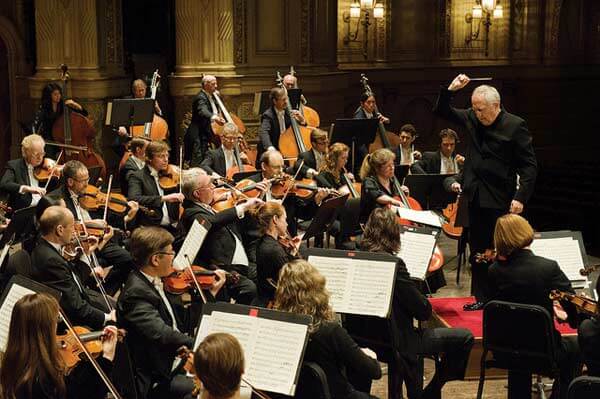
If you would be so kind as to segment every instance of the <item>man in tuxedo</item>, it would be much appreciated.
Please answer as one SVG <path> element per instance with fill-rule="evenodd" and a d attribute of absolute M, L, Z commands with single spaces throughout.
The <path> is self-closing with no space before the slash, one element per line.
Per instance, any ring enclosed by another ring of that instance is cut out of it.
<path fill-rule="evenodd" d="M 454 93 L 469 84 L 469 77 L 460 73 L 446 89 L 442 87 L 433 113 L 466 128 L 469 143 L 462 173 L 456 177 L 448 178 L 445 184 L 446 188 L 458 193 L 463 192 L 464 198 L 468 199 L 469 217 L 469 236 L 468 240 L 471 254 L 472 280 L 471 290 L 477 302 L 466 305 L 465 310 L 474 310 L 482 308 L 489 295 L 487 272 L 489 264 L 475 262 L 475 255 L 493 247 L 493 231 L 497 218 L 507 212 L 521 213 L 525 204 L 532 195 L 537 173 L 537 164 L 532 145 L 532 138 L 523 119 L 507 112 L 501 106 L 500 93 L 494 88 L 485 84 L 476 88 L 471 97 L 472 108 L 466 109 L 458 109 L 451 106 L 451 99 Z M 517 175 L 520 175 L 519 186 L 517 190 Z"/>
<path fill-rule="evenodd" d="M 249 305 L 256 295 L 256 286 L 250 279 L 256 279 L 256 264 L 250 262 L 242 242 L 241 225 L 247 210 L 261 204 L 263 200 L 252 198 L 237 206 L 218 212 L 213 211 L 210 205 L 213 201 L 215 188 L 210 176 L 200 168 L 193 168 L 186 173 L 183 190 L 186 198 L 183 204 L 184 212 L 178 226 L 178 236 L 183 239 L 188 233 L 194 221 L 199 217 L 211 223 L 211 227 L 193 264 L 216 266 L 230 272 L 235 271 L 241 274 L 239 282 L 227 286 L 229 294 L 237 300 L 235 302 Z"/>
<path fill-rule="evenodd" d="M 128 190 L 128 198 L 154 211 L 154 215 L 145 213 L 139 215 L 138 220 L 141 225 L 149 225 L 160 226 L 174 232 L 176 223 L 179 216 L 179 205 L 184 199 L 183 194 L 178 192 L 166 194 L 164 190 L 159 183 L 159 176 L 161 172 L 165 172 L 169 165 L 169 149 L 166 143 L 154 141 L 148 144 L 146 151 L 146 163 L 144 167 L 138 171 L 131 174 Z"/>
<path fill-rule="evenodd" d="M 233 166 L 238 166 L 235 155 L 234 149 L 236 142 L 240 137 L 238 127 L 232 123 L 225 123 L 221 137 L 222 145 L 218 148 L 208 151 L 207 155 L 199 166 L 215 178 L 226 176 L 227 170 Z M 240 161 L 244 164 L 250 165 L 249 159 L 245 153 L 239 152 Z"/>
<path fill-rule="evenodd" d="M 191 166 L 199 166 L 205 157 L 208 151 L 210 141 L 214 135 L 211 125 L 214 122 L 223 126 L 226 122 L 220 115 L 220 110 L 214 98 L 214 94 L 217 90 L 218 86 L 216 77 L 211 75 L 204 75 L 202 79 L 202 89 L 197 95 L 193 101 L 192 106 L 192 117 L 190 125 L 187 130 L 184 137 L 185 160 L 189 162 Z"/>
<path fill-rule="evenodd" d="M 128 182 L 130 179 L 132 174 L 142 169 L 145 165 L 145 153 L 147 146 L 150 141 L 141 137 L 135 137 L 129 143 L 129 147 L 131 154 L 119 172 L 121 192 L 127 194 L 128 192 Z"/>
<path fill-rule="evenodd" d="M 380 123 L 389 124 L 391 120 L 378 111 L 375 98 L 373 94 L 369 92 L 366 92 L 361 95 L 360 102 L 360 106 L 354 111 L 353 119 L 378 119 Z M 357 176 L 359 176 L 359 172 L 364 159 L 369 152 L 368 145 L 364 144 L 357 147 L 356 152 L 356 158 L 354 162 L 354 169 L 353 173 Z"/>
<path fill-rule="evenodd" d="M 118 300 L 117 307 L 120 325 L 128 331 L 128 340 L 133 360 L 139 397 L 155 399 L 162 398 L 182 398 L 193 390 L 193 381 L 174 371 L 179 360 L 177 356 L 178 349 L 182 346 L 193 348 L 193 338 L 183 333 L 184 325 L 181 317 L 176 311 L 175 300 L 164 291 L 162 278 L 172 274 L 172 264 L 175 254 L 172 247 L 173 236 L 161 227 L 150 226 L 137 228 L 131 236 L 131 252 L 137 267 L 129 275 L 123 291 Z M 209 291 L 213 300 L 225 282 L 225 274 L 218 270 L 218 279 Z"/>
<path fill-rule="evenodd" d="M 59 206 L 51 206 L 45 210 L 39 221 L 39 231 L 41 235 L 31 255 L 32 267 L 32 278 L 37 281 L 61 292 L 60 304 L 67 316 L 73 323 L 85 325 L 97 330 L 110 321 L 116 321 L 115 311 L 108 312 L 108 308 L 100 309 L 99 304 L 92 305 L 90 298 L 83 284 L 82 274 L 86 267 L 78 267 L 73 263 L 67 261 L 61 254 L 62 248 L 71 242 L 74 231 L 74 218 L 72 213 L 66 208 Z M 97 245 L 97 240 L 87 251 L 92 252 Z"/>
<path fill-rule="evenodd" d="M 101 267 L 114 266 L 107 276 L 104 286 L 107 292 L 112 295 L 119 289 L 133 265 L 133 261 L 129 252 L 119 245 L 118 238 L 113 236 L 113 226 L 124 230 L 126 221 L 132 220 L 137 212 L 137 203 L 130 201 L 130 212 L 124 217 L 108 212 L 108 223 L 109 233 L 105 235 L 98 248 L 98 259 Z M 103 215 L 103 209 L 89 211 L 82 207 L 79 202 L 89 182 L 89 171 L 83 163 L 72 159 L 63 165 L 63 184 L 49 194 L 55 197 L 63 199 L 67 207 L 78 222 L 95 221 L 99 224 L 104 224 Z M 103 272 L 98 271 L 103 278 Z"/>
<path fill-rule="evenodd" d="M 318 174 L 321 167 L 326 161 L 327 150 L 329 142 L 327 132 L 316 128 L 311 131 L 310 139 L 312 147 L 311 150 L 299 154 L 293 169 L 293 173 L 295 174 L 303 161 L 302 167 L 298 177 L 299 179 L 304 178 L 314 179 Z"/>
<path fill-rule="evenodd" d="M 259 141 L 257 148 L 257 169 L 260 168 L 260 159 L 263 153 L 269 150 L 279 149 L 279 139 L 282 133 L 286 131 L 291 125 L 291 116 L 285 111 L 288 103 L 288 98 L 285 90 L 279 87 L 271 88 L 269 96 L 273 105 L 265 111 L 261 116 L 261 124 L 258 131 Z M 298 122 L 301 126 L 306 126 L 306 122 L 302 114 L 298 110 L 293 110 L 292 115 Z"/>
<path fill-rule="evenodd" d="M 405 165 L 412 166 L 415 162 L 421 158 L 421 153 L 414 149 L 414 142 L 417 136 L 416 128 L 411 124 L 405 124 L 400 129 L 399 138 L 400 136 L 400 144 L 396 147 L 392 149 L 396 157 L 395 165 Z"/>
<path fill-rule="evenodd" d="M 11 160 L 7 163 L 4 173 L 0 181 L 0 192 L 9 194 L 8 206 L 14 211 L 31 206 L 36 205 L 42 196 L 47 192 L 34 176 L 34 169 L 43 163 L 45 154 L 45 142 L 43 138 L 36 134 L 31 134 L 23 138 L 21 145 L 22 158 Z"/>
<path fill-rule="evenodd" d="M 464 163 L 464 157 L 459 154 L 455 154 L 456 144 L 459 142 L 457 133 L 451 129 L 447 128 L 440 131 L 440 147 L 438 151 L 432 152 L 424 152 L 421 159 L 415 163 L 411 168 L 412 172 L 416 174 L 457 174 Z"/>

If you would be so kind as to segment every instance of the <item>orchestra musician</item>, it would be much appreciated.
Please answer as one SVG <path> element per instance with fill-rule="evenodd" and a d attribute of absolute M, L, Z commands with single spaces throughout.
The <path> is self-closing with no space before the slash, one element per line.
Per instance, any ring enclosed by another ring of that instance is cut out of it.
<path fill-rule="evenodd" d="M 464 379 L 469 355 L 475 339 L 469 330 L 460 328 L 440 328 L 414 329 L 414 320 L 425 321 L 431 317 L 432 309 L 428 299 L 420 292 L 410 276 L 402 259 L 398 258 L 396 265 L 396 278 L 390 319 L 397 325 L 397 337 L 377 337 L 386 340 L 392 339 L 396 341 L 397 348 L 406 364 L 407 369 L 402 371 L 409 398 L 441 398 L 441 391 L 445 382 Z M 396 255 L 400 250 L 400 226 L 397 222 L 394 212 L 386 208 L 376 208 L 371 214 L 366 224 L 360 246 L 361 251 L 380 252 Z M 365 336 L 376 336 L 387 327 L 382 326 L 379 333 L 372 332 L 378 330 L 377 325 L 382 323 L 383 319 L 371 317 L 367 320 L 362 316 L 354 316 L 348 319 L 349 331 L 364 331 Z M 439 367 L 436 367 L 435 374 L 427 386 L 423 390 L 423 355 L 434 355 L 440 358 Z"/>
<path fill-rule="evenodd" d="M 292 260 L 298 258 L 298 253 L 300 242 L 300 237 L 291 237 L 288 231 L 288 226 L 286 210 L 282 205 L 274 201 L 269 201 L 256 207 L 252 212 L 258 224 L 261 236 L 256 247 L 257 277 L 257 281 L 258 295 L 254 305 L 264 307 L 273 299 L 280 269 L 283 265 Z M 286 238 L 285 242 L 281 240 Z"/>
<path fill-rule="evenodd" d="M 493 236 L 496 253 L 496 260 L 489 268 L 490 299 L 542 306 L 552 317 L 554 313 L 552 300 L 548 297 L 552 289 L 570 293 L 574 293 L 571 283 L 555 261 L 534 255 L 529 248 L 534 238 L 534 232 L 527 220 L 516 214 L 506 214 L 497 219 Z M 559 331 L 554 329 L 555 341 L 557 345 L 556 352 L 558 357 L 557 362 L 560 368 L 560 382 L 555 380 L 552 397 L 567 398 L 569 383 L 581 372 L 581 359 L 576 337 L 561 336 Z M 508 385 L 509 397 L 529 397 L 531 392 L 531 374 L 509 370 Z M 577 313 L 574 305 L 562 300 L 560 304 L 568 315 L 567 320 L 572 327 L 577 327 Z M 507 329 L 515 326 L 506 326 Z"/>
<path fill-rule="evenodd" d="M 407 165 L 412 166 L 416 160 L 421 159 L 421 153 L 415 149 L 413 144 L 417 137 L 416 128 L 411 124 L 405 124 L 400 129 L 399 137 L 400 139 L 400 144 L 396 147 L 393 150 L 396 157 L 396 165 Z"/>
<path fill-rule="evenodd" d="M 378 119 L 381 123 L 388 124 L 390 123 L 390 119 L 380 113 L 377 109 L 376 101 L 374 95 L 371 93 L 362 93 L 360 100 L 360 106 L 355 111 L 353 117 L 355 119 Z M 357 147 L 356 152 L 356 160 L 355 164 L 358 171 L 369 151 L 368 146 L 364 144 Z"/>
<path fill-rule="evenodd" d="M 101 327 L 110 321 L 116 321 L 116 316 L 114 310 L 109 312 L 102 302 L 98 301 L 92 303 L 88 290 L 84 287 L 84 280 L 83 271 L 90 269 L 76 264 L 80 260 L 68 261 L 63 255 L 64 247 L 72 242 L 73 238 L 75 220 L 70 210 L 60 206 L 50 206 L 44 212 L 39 220 L 39 232 L 41 236 L 31 254 L 32 278 L 37 281 L 61 292 L 60 305 L 69 319 L 74 323 L 87 326 L 96 329 Z M 97 240 L 92 240 L 89 247 L 84 247 L 84 251 L 89 255 L 98 245 Z"/>
<path fill-rule="evenodd" d="M 119 172 L 120 182 L 120 188 L 122 193 L 128 193 L 128 184 L 132 174 L 144 168 L 146 159 L 145 154 L 149 141 L 142 137 L 133 137 L 129 143 L 129 150 L 131 154 Z"/>
<path fill-rule="evenodd" d="M 202 88 L 193 101 L 192 106 L 192 115 L 191 122 L 185 134 L 184 138 L 185 160 L 188 161 L 191 167 L 200 166 L 206 155 L 209 149 L 209 145 L 214 135 L 211 125 L 214 122 L 222 126 L 226 123 L 225 119 L 220 115 L 221 111 L 213 97 L 214 94 L 217 90 L 218 86 L 216 77 L 211 75 L 204 75 L 201 82 Z"/>
<path fill-rule="evenodd" d="M 260 166 L 259 161 L 263 153 L 270 150 L 279 150 L 279 138 L 291 125 L 291 117 L 297 120 L 300 125 L 306 126 L 306 122 L 303 115 L 297 110 L 292 110 L 292 117 L 285 111 L 289 100 L 285 90 L 279 87 L 275 87 L 271 89 L 269 96 L 272 104 L 261 116 L 261 124 L 258 132 L 259 140 L 257 148 L 257 170 Z"/>
<path fill-rule="evenodd" d="M 225 123 L 221 137 L 221 141 L 222 145 L 218 148 L 209 150 L 206 156 L 199 166 L 215 177 L 225 177 L 229 168 L 237 165 L 235 157 L 234 147 L 240 136 L 238 127 L 233 123 Z M 240 151 L 239 155 L 242 162 L 247 165 L 251 164 L 246 154 Z"/>
<path fill-rule="evenodd" d="M 361 192 L 361 213 L 360 220 L 365 222 L 374 208 L 392 205 L 403 207 L 403 202 L 396 198 L 401 194 L 396 191 L 395 185 L 393 184 L 395 165 L 395 155 L 391 150 L 382 148 L 368 155 L 363 162 L 360 173 L 362 181 Z M 408 188 L 405 186 L 400 186 L 403 192 L 408 194 Z"/>
<path fill-rule="evenodd" d="M 129 344 L 136 376 L 137 391 L 140 397 L 153 399 L 166 398 L 182 398 L 193 390 L 193 382 L 179 372 L 173 373 L 178 362 L 177 351 L 182 346 L 193 347 L 194 342 L 193 338 L 183 333 L 184 325 L 182 317 L 176 312 L 175 299 L 167 295 L 163 286 L 162 278 L 170 275 L 173 271 L 172 264 L 175 254 L 172 245 L 174 238 L 167 230 L 154 226 L 144 226 L 136 229 L 132 234 L 130 248 L 137 267 L 129 275 L 124 288 L 118 300 L 117 307 L 120 325 L 128 331 Z M 224 272 L 216 270 L 218 278 L 207 293 L 208 297 L 212 302 L 226 281 Z"/>
<path fill-rule="evenodd" d="M 1 397 L 5 398 L 24 399 L 55 399 L 78 398 L 100 399 L 106 397 L 107 389 L 88 361 L 84 361 L 76 365 L 74 369 L 67 369 L 64 359 L 61 357 L 59 345 L 57 341 L 57 326 L 59 318 L 59 305 L 55 298 L 45 293 L 36 293 L 23 296 L 15 303 L 12 312 L 5 351 L 2 355 L 0 370 Z M 108 326 L 103 329 L 102 355 L 96 359 L 104 372 L 110 372 L 115 355 L 117 340 L 117 331 L 115 326 Z"/>
<path fill-rule="evenodd" d="M 312 149 L 299 154 L 294 166 L 294 175 L 300 165 L 303 160 L 304 162 L 302 165 L 300 173 L 298 174 L 298 178 L 307 178 L 311 179 L 315 178 L 325 163 L 329 141 L 327 132 L 316 128 L 311 131 L 310 138 Z"/>
<path fill-rule="evenodd" d="M 175 232 L 175 225 L 179 217 L 179 205 L 184 199 L 183 193 L 176 192 L 167 195 L 159 182 L 159 178 L 162 173 L 166 172 L 169 166 L 169 148 L 167 143 L 155 141 L 148 144 L 146 150 L 146 162 L 143 168 L 138 171 L 131 174 L 128 189 L 128 198 L 155 211 L 154 215 L 144 214 L 138 215 L 139 225 L 149 225 L 160 226 L 170 231 Z"/>
<path fill-rule="evenodd" d="M 31 206 L 36 205 L 42 196 L 47 193 L 43 186 L 35 177 L 35 168 L 39 166 L 44 162 L 45 150 L 45 142 L 43 138 L 36 134 L 31 134 L 23 138 L 21 145 L 22 158 L 8 161 L 5 167 L 5 171 L 0 181 L 0 192 L 9 194 L 8 204 L 14 211 Z"/>
<path fill-rule="evenodd" d="M 414 163 L 411 168 L 412 173 L 419 174 L 454 174 L 459 173 L 465 160 L 464 156 L 455 153 L 456 145 L 459 142 L 457 133 L 449 128 L 441 130 L 439 134 L 440 140 L 440 146 L 438 151 L 432 152 L 424 152 L 420 160 Z"/>
<path fill-rule="evenodd" d="M 239 399 L 241 382 L 245 369 L 245 361 L 243 349 L 237 339 L 232 335 L 225 333 L 214 333 L 205 337 L 196 350 L 194 354 L 193 362 L 195 373 L 199 380 L 204 391 L 199 399 Z"/>
<path fill-rule="evenodd" d="M 209 175 L 203 170 L 199 168 L 193 168 L 186 171 L 183 187 L 183 192 L 186 198 L 183 203 L 184 212 L 178 225 L 178 240 L 184 241 L 194 221 L 199 217 L 209 222 L 211 227 L 195 259 L 191 260 L 196 265 L 205 265 L 216 266 L 229 272 L 235 271 L 241 274 L 237 283 L 227 285 L 227 292 L 239 303 L 249 305 L 256 296 L 256 286 L 249 278 L 256 279 L 256 264 L 251 264 L 242 242 L 240 227 L 248 210 L 263 202 L 257 198 L 252 198 L 238 205 L 216 213 L 210 206 L 215 197 L 214 193 L 215 187 Z"/>
<path fill-rule="evenodd" d="M 594 317 L 583 320 L 578 327 L 578 343 L 581 349 L 582 355 L 588 371 L 588 375 L 600 377 L 600 323 L 597 317 Z M 597 278 L 595 288 L 597 298 L 600 293 L 600 278 Z"/>
<path fill-rule="evenodd" d="M 357 390 L 353 385 L 355 380 L 349 380 L 343 370 L 354 370 L 363 380 L 367 380 L 369 386 L 371 380 L 381 378 L 382 372 L 375 353 L 367 348 L 360 348 L 344 328 L 336 321 L 335 314 L 330 305 L 329 300 L 330 296 L 326 288 L 326 279 L 317 269 L 305 260 L 294 260 L 285 264 L 281 269 L 275 295 L 274 309 L 312 316 L 312 322 L 308 329 L 310 335 L 303 360 L 317 363 L 324 370 L 332 399 L 347 399 L 376 398 L 365 391 Z"/>
<path fill-rule="evenodd" d="M 457 193 L 464 192 L 464 198 L 468 200 L 469 228 L 468 240 L 471 254 L 472 277 L 471 292 L 476 298 L 476 303 L 464 305 L 466 310 L 480 310 L 488 297 L 487 269 L 489 265 L 485 262 L 477 264 L 473 255 L 492 247 L 494 225 L 498 217 L 508 212 L 520 214 L 532 194 L 537 173 L 537 164 L 532 145 L 532 139 L 525 121 L 519 117 L 505 111 L 501 105 L 500 95 L 495 88 L 487 85 L 478 86 L 473 92 L 471 98 L 472 107 L 468 109 L 458 109 L 451 106 L 451 100 L 454 93 L 467 85 L 470 81 L 468 76 L 460 73 L 446 89 L 442 87 L 433 112 L 438 115 L 465 128 L 469 142 L 463 172 L 455 177 L 449 177 L 445 183 L 446 188 Z M 519 185 L 517 190 L 517 174 L 519 178 Z"/>

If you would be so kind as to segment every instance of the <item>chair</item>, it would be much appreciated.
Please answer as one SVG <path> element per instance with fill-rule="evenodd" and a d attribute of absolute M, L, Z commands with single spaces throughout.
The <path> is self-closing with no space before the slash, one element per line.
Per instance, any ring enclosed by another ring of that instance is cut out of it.
<path fill-rule="evenodd" d="M 26 277 L 30 277 L 32 273 L 32 269 L 31 260 L 29 253 L 24 250 L 19 250 L 9 255 L 7 263 L 4 272 L 8 275 L 12 275 L 19 274 Z"/>
<path fill-rule="evenodd" d="M 297 388 L 294 398 L 299 399 L 330 399 L 331 397 L 326 375 L 320 366 L 313 362 L 304 362 L 302 365 Z"/>
<path fill-rule="evenodd" d="M 491 301 L 484 307 L 483 320 L 483 350 L 480 367 L 481 370 L 477 395 L 478 399 L 482 397 L 486 368 L 497 368 L 532 374 L 546 375 L 559 381 L 559 367 L 557 361 L 555 336 L 553 320 L 547 310 L 540 306 L 497 301 Z M 489 351 L 493 353 L 493 360 L 486 360 Z M 519 328 L 509 328 L 513 326 L 519 326 Z"/>
<path fill-rule="evenodd" d="M 569 386 L 568 393 L 568 399 L 595 399 L 600 398 L 600 377 L 585 376 L 581 376 L 574 379 Z"/>

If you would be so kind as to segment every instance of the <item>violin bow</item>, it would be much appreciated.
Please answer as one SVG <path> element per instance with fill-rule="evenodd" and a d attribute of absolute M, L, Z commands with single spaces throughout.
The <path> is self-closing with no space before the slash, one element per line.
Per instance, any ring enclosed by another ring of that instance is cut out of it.
<path fill-rule="evenodd" d="M 109 206 L 110 199 L 110 195 L 112 186 L 113 175 L 111 174 L 109 177 L 109 179 L 106 197 L 105 207 L 103 215 L 103 220 L 106 224 L 107 222 L 107 214 Z"/>
<path fill-rule="evenodd" d="M 295 173 L 293 177 L 293 182 L 295 182 L 296 178 L 301 170 L 303 165 L 304 165 L 304 160 L 302 160 Z M 294 185 L 294 183 L 291 184 L 293 185 L 290 185 L 284 194 L 284 195 L 282 198 L 281 203 L 283 204 L 290 190 Z"/>
<path fill-rule="evenodd" d="M 44 186 L 44 190 L 48 190 L 46 189 L 48 188 L 55 171 L 56 171 L 57 168 L 61 157 L 62 157 L 64 150 L 61 149 L 61 150 L 59 154 L 55 163 L 51 169 L 49 178 Z"/>
<path fill-rule="evenodd" d="M 85 346 L 78 335 L 73 328 L 72 323 L 70 322 L 61 308 L 59 308 L 59 314 L 65 324 L 75 339 L 75 340 L 85 354 L 87 358 L 93 366 L 96 371 L 108 389 L 115 399 L 122 399 L 122 396 L 118 392 L 116 388 L 112 383 L 108 377 L 101 368 L 96 360 Z"/>
<path fill-rule="evenodd" d="M 187 262 L 187 269 L 190 273 L 191 278 L 195 285 L 204 304 L 208 303 L 207 302 L 206 296 L 202 290 L 200 285 L 196 279 L 193 271 L 192 264 L 187 254 L 183 254 Z"/>

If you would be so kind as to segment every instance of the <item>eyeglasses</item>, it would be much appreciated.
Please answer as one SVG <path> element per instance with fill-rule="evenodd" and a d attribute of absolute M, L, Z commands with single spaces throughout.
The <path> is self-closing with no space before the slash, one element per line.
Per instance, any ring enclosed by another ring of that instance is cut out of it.
<path fill-rule="evenodd" d="M 88 178 L 80 179 L 72 179 L 80 183 L 84 183 L 84 182 L 86 183 L 90 181 L 90 177 L 86 177 Z"/>
<path fill-rule="evenodd" d="M 162 255 L 166 255 L 175 256 L 176 254 L 176 252 L 172 251 L 159 251 L 152 254 L 153 255 L 158 255 L 158 254 Z"/>

